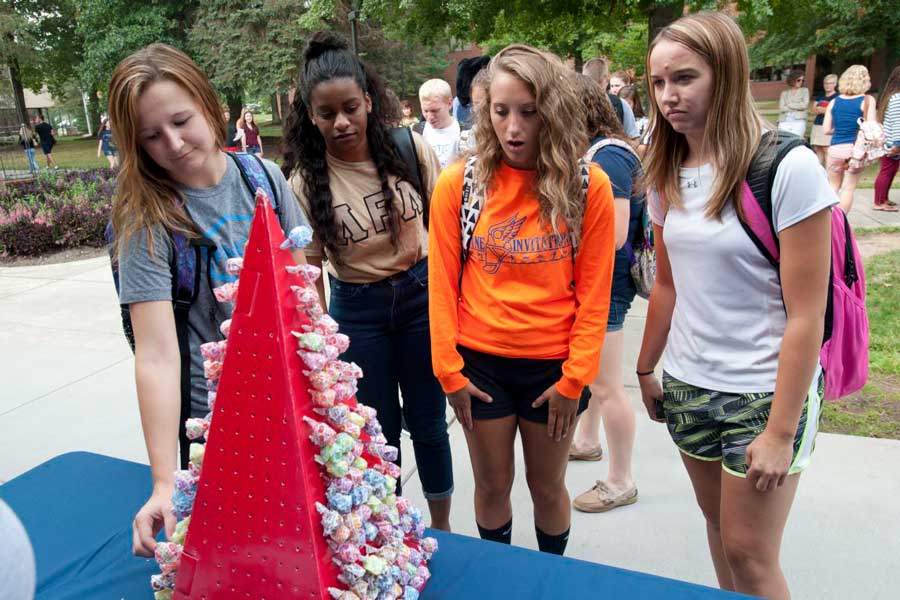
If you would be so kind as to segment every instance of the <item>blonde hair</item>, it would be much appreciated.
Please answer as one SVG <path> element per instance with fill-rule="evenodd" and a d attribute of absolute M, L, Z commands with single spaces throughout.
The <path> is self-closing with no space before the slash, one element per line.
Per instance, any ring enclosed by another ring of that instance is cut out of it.
<path fill-rule="evenodd" d="M 688 153 L 688 144 L 684 135 L 677 132 L 661 113 L 656 102 L 654 86 L 650 82 L 650 57 L 657 44 L 663 41 L 678 43 L 701 57 L 713 69 L 713 89 L 702 144 L 716 171 L 716 177 L 706 211 L 707 216 L 720 219 L 729 201 L 739 199 L 745 177 L 763 131 L 763 122 L 753 103 L 749 82 L 749 59 L 742 32 L 731 18 L 717 12 L 699 12 L 679 19 L 660 31 L 648 48 L 646 69 L 650 102 L 653 143 L 649 145 L 644 164 L 648 186 L 656 188 L 666 205 L 681 207 L 679 171 Z M 733 202 L 734 209 L 741 217 L 740 202 Z"/>
<path fill-rule="evenodd" d="M 871 82 L 868 70 L 864 65 L 850 65 L 841 75 L 838 81 L 838 90 L 841 94 L 848 95 L 858 95 L 867 93 L 871 87 Z"/>
<path fill-rule="evenodd" d="M 823 79 L 823 84 L 827 81 L 834 81 L 836 85 L 838 80 L 838 75 L 837 75 L 833 73 L 826 75 Z"/>
<path fill-rule="evenodd" d="M 432 100 L 450 101 L 452 94 L 451 87 L 447 81 L 440 79 L 431 79 L 423 83 L 419 90 L 419 96 L 420 102 Z"/>
<path fill-rule="evenodd" d="M 503 157 L 503 151 L 491 121 L 491 106 L 490 85 L 499 72 L 511 74 L 523 82 L 534 96 L 538 118 L 542 124 L 538 140 L 539 148 L 535 194 L 539 202 L 542 224 L 549 225 L 558 234 L 560 221 L 564 222 L 575 243 L 579 243 L 584 210 L 579 162 L 587 147 L 588 139 L 583 127 L 572 125 L 583 123 L 583 109 L 576 89 L 573 72 L 565 67 L 558 57 L 525 45 L 515 44 L 506 47 L 493 58 L 487 68 L 485 100 L 474 106 L 475 116 L 473 132 L 476 142 L 475 185 L 485 199 Z"/>
<path fill-rule="evenodd" d="M 151 84 L 161 81 L 170 81 L 182 87 L 197 103 L 216 140 L 224 140 L 226 133 L 219 100 L 207 77 L 186 54 L 166 44 L 153 44 L 134 53 L 120 62 L 113 73 L 109 88 L 109 119 L 116 132 L 116 138 L 121 160 L 111 218 L 116 237 L 116 250 L 124 246 L 133 235 L 145 230 L 150 248 L 153 244 L 152 228 L 162 224 L 168 231 L 178 231 L 189 237 L 197 237 L 193 223 L 183 207 L 184 197 L 177 185 L 163 168 L 156 164 L 141 146 L 138 134 L 140 119 L 138 104 L 140 97 Z"/>

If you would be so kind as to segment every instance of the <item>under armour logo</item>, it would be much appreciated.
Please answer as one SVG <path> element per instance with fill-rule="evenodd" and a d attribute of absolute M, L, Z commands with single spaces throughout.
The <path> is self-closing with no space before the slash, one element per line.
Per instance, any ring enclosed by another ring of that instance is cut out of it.
<path fill-rule="evenodd" d="M 699 187 L 699 181 L 696 179 L 689 179 L 685 181 L 686 188 L 690 189 L 694 189 Z"/>

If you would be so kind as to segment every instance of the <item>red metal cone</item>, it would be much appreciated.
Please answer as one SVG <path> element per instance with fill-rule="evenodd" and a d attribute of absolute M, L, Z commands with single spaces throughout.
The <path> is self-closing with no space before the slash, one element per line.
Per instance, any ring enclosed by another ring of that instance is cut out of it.
<path fill-rule="evenodd" d="M 285 267 L 293 263 L 289 252 L 278 250 L 285 237 L 268 201 L 258 199 L 244 261 L 211 427 L 189 529 L 175 585 L 174 599 L 252 598 L 257 599 L 297 598 L 327 600 L 327 587 L 338 585 L 338 567 L 331 561 L 314 503 L 325 498 L 320 466 L 313 460 L 318 448 L 309 440 L 303 416 L 315 417 L 308 392 L 309 384 L 291 332 L 307 321 L 296 309 Z"/>

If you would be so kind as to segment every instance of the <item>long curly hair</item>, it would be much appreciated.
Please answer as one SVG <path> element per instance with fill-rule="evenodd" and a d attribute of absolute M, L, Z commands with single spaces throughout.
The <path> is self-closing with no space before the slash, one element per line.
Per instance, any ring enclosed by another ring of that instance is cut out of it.
<path fill-rule="evenodd" d="M 151 229 L 161 223 L 168 231 L 177 231 L 190 238 L 198 237 L 193 222 L 183 208 L 184 196 L 165 170 L 155 163 L 141 146 L 138 134 L 139 115 L 137 108 L 139 98 L 150 85 L 159 81 L 172 81 L 184 89 L 197 104 L 215 139 L 225 139 L 225 124 L 218 97 L 205 74 L 186 54 L 170 46 L 156 43 L 139 50 L 120 62 L 114 71 L 109 86 L 109 121 L 114 130 L 120 156 L 120 169 L 117 178 L 117 191 L 113 201 L 111 219 L 116 238 L 115 252 L 138 232 L 145 231 L 151 250 L 153 243 Z"/>
<path fill-rule="evenodd" d="M 577 245 L 580 239 L 584 210 L 579 162 L 587 148 L 588 139 L 583 127 L 572 126 L 583 121 L 583 109 L 576 87 L 574 73 L 563 65 L 558 57 L 526 45 L 513 44 L 500 51 L 489 63 L 485 99 L 474 106 L 476 113 L 474 129 L 477 159 L 474 176 L 475 184 L 487 201 L 492 182 L 503 158 L 502 148 L 491 121 L 491 106 L 490 87 L 494 77 L 502 71 L 520 79 L 534 96 L 538 114 L 542 124 L 539 135 L 539 152 L 537 160 L 536 194 L 539 204 L 542 224 L 550 226 L 557 235 L 562 221 Z"/>
<path fill-rule="evenodd" d="M 330 32 L 320 31 L 313 34 L 304 53 L 304 61 L 291 110 L 285 123 L 282 150 L 284 161 L 281 169 L 287 179 L 298 174 L 309 202 L 311 224 L 322 241 L 329 259 L 343 265 L 340 249 L 343 239 L 336 221 L 326 159 L 326 146 L 324 138 L 310 117 L 310 96 L 315 87 L 332 79 L 348 78 L 354 80 L 371 99 L 372 109 L 367 118 L 366 135 L 370 157 L 377 170 L 386 203 L 388 227 L 395 253 L 398 249 L 400 222 L 396 195 L 387 183 L 389 174 L 413 184 L 413 180 L 389 135 L 390 121 L 395 115 L 383 81 L 374 70 L 354 55 L 343 38 Z M 427 209 L 423 216 L 427 226 Z M 423 205 L 428 201 L 423 197 Z"/>
<path fill-rule="evenodd" d="M 654 136 L 644 160 L 647 187 L 654 187 L 661 195 L 667 205 L 681 207 L 679 170 L 688 154 L 688 145 L 685 136 L 674 129 L 659 109 L 651 79 L 650 57 L 661 40 L 674 42 L 699 55 L 713 70 L 714 84 L 702 142 L 717 173 L 706 211 L 707 217 L 718 219 L 730 203 L 739 217 L 743 218 L 739 199 L 745 177 L 766 125 L 754 105 L 749 84 L 749 58 L 743 34 L 735 22 L 725 14 L 705 11 L 680 18 L 660 31 L 649 46 L 646 60 L 647 86 L 651 107 L 650 128 Z"/>

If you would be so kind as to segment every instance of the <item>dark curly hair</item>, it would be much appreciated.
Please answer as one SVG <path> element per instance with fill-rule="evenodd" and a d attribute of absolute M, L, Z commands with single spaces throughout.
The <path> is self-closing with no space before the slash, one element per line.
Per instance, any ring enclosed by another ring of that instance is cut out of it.
<path fill-rule="evenodd" d="M 367 118 L 366 135 L 371 159 L 376 167 L 386 202 L 387 222 L 395 252 L 397 252 L 400 226 L 395 194 L 388 184 L 388 173 L 415 186 L 414 182 L 390 136 L 391 104 L 383 81 L 374 70 L 354 55 L 343 38 L 330 32 L 320 31 L 313 34 L 304 53 L 304 64 L 301 70 L 292 109 L 284 125 L 282 151 L 284 159 L 282 171 L 287 179 L 297 172 L 302 179 L 305 194 L 309 201 L 311 225 L 322 240 L 329 257 L 337 264 L 343 264 L 340 252 L 342 239 L 335 218 L 327 166 L 325 140 L 309 116 L 310 94 L 319 84 L 338 78 L 352 78 L 371 99 L 372 109 Z M 423 218 L 427 219 L 427 210 Z"/>

